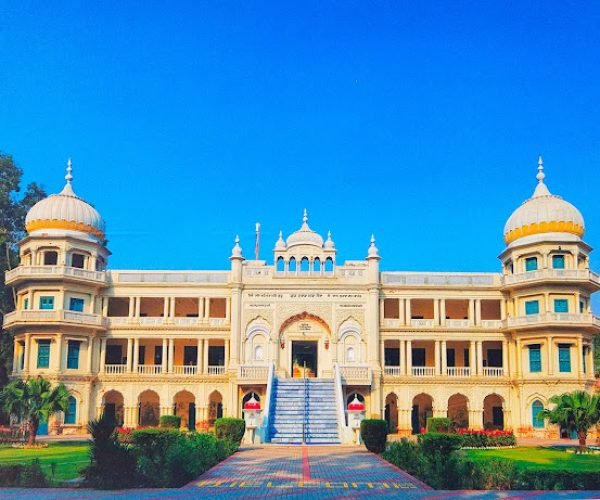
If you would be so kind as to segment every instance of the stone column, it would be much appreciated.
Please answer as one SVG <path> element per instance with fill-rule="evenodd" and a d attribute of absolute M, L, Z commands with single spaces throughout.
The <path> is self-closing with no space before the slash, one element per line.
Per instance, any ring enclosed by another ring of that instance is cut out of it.
<path fill-rule="evenodd" d="M 196 373 L 198 374 L 202 373 L 202 367 L 203 341 L 200 337 L 197 341 L 197 352 L 196 369 Z"/>
<path fill-rule="evenodd" d="M 175 348 L 174 344 L 174 340 L 172 337 L 169 341 L 168 354 L 169 354 L 168 359 L 168 371 L 169 373 L 173 373 L 174 361 L 174 348 Z"/>
<path fill-rule="evenodd" d="M 13 353 L 12 372 L 13 374 L 17 372 L 17 366 L 18 366 L 20 346 L 19 342 L 16 339 L 14 340 Z"/>
<path fill-rule="evenodd" d="M 87 350 L 86 355 L 87 353 L 87 370 L 90 375 L 93 371 L 93 357 L 94 341 L 94 337 L 89 337 L 88 341 Z"/>
<path fill-rule="evenodd" d="M 440 324 L 443 326 L 447 325 L 446 324 L 446 300 L 444 299 L 440 299 Z"/>
<path fill-rule="evenodd" d="M 469 418 L 469 429 L 478 430 L 483 428 L 483 409 L 468 410 Z"/>
<path fill-rule="evenodd" d="M 224 364 L 225 370 L 228 370 L 229 366 L 229 362 L 231 355 L 230 351 L 230 347 L 231 345 L 229 340 L 225 340 L 224 343 Z"/>
<path fill-rule="evenodd" d="M 384 368 L 385 364 L 385 341 L 381 340 L 380 343 L 380 361 L 382 369 Z"/>
<path fill-rule="evenodd" d="M 404 375 L 406 372 L 406 341 L 404 340 L 400 340 L 399 343 L 399 367 L 400 375 Z"/>
<path fill-rule="evenodd" d="M 551 336 L 549 336 L 546 341 L 547 347 L 547 351 L 548 375 L 552 376 L 554 373 L 554 362 L 553 364 L 554 358 L 554 348 L 553 344 L 555 339 Z"/>
<path fill-rule="evenodd" d="M 435 325 L 440 325 L 440 303 L 439 299 L 433 299 L 434 326 Z"/>
<path fill-rule="evenodd" d="M 198 300 L 198 318 L 200 321 L 203 317 L 204 319 L 204 298 L 202 297 L 201 296 Z"/>
<path fill-rule="evenodd" d="M 166 297 L 164 297 L 163 302 L 163 317 L 166 321 L 166 319 L 169 315 L 169 306 L 170 298 Z"/>
<path fill-rule="evenodd" d="M 411 323 L 411 300 L 412 299 L 408 298 L 405 300 L 406 310 L 406 320 L 405 325 L 410 325 Z"/>
<path fill-rule="evenodd" d="M 203 370 L 204 374 L 208 374 L 208 369 L 209 349 L 209 339 L 204 340 L 204 353 Z"/>
<path fill-rule="evenodd" d="M 435 374 L 438 375 L 440 374 L 440 341 L 435 339 L 434 344 L 434 358 Z"/>
<path fill-rule="evenodd" d="M 56 349 L 54 363 L 53 362 L 54 368 L 53 366 L 54 371 L 60 372 L 62 369 L 62 353 L 63 341 L 63 337 L 62 333 L 57 333 L 55 339 L 56 337 Z"/>
<path fill-rule="evenodd" d="M 139 338 L 135 338 L 134 340 L 133 359 L 133 371 L 134 373 L 138 373 L 139 361 Z"/>
<path fill-rule="evenodd" d="M 204 319 L 208 319 L 210 316 L 210 297 L 209 299 L 208 297 L 204 299 Z"/>
<path fill-rule="evenodd" d="M 507 376 L 509 375 L 508 352 L 508 348 L 506 339 L 505 339 L 503 340 L 502 341 L 502 360 L 503 376 Z"/>
<path fill-rule="evenodd" d="M 129 304 L 128 317 L 131 318 L 134 316 L 135 310 L 135 298 L 133 297 L 129 297 Z"/>
<path fill-rule="evenodd" d="M 482 347 L 483 342 L 481 341 L 477 341 L 477 371 L 478 375 L 483 375 L 483 345 Z"/>
<path fill-rule="evenodd" d="M 402 325 L 406 324 L 405 317 L 405 300 L 403 299 L 398 299 L 399 301 L 399 324 Z"/>
<path fill-rule="evenodd" d="M 100 350 L 99 371 L 100 373 L 104 373 L 105 369 L 106 355 L 106 349 L 107 339 L 103 337 L 102 339 L 101 337 Z"/>
<path fill-rule="evenodd" d="M 516 377 L 522 377 L 523 375 L 522 356 L 522 351 L 523 347 L 522 343 L 520 339 L 516 340 L 516 360 L 517 360 L 515 369 L 515 373 Z"/>
<path fill-rule="evenodd" d="M 444 339 L 441 343 L 441 351 L 442 375 L 447 375 L 447 343 Z"/>
<path fill-rule="evenodd" d="M 412 341 L 407 339 L 406 344 L 406 373 L 408 376 L 412 376 Z"/>
<path fill-rule="evenodd" d="M 133 352 L 132 354 L 133 348 L 133 342 L 131 338 L 128 338 L 127 341 L 127 369 L 126 367 L 127 372 L 131 372 L 132 370 Z"/>
<path fill-rule="evenodd" d="M 30 367 L 31 349 L 31 334 L 26 332 L 25 336 L 24 357 L 24 366 L 23 371 L 25 372 L 29 372 Z"/>
<path fill-rule="evenodd" d="M 577 342 L 576 347 L 577 353 L 576 358 L 577 368 L 575 372 L 579 378 L 583 378 L 584 374 L 583 365 L 583 347 L 581 335 L 577 336 Z"/>
<path fill-rule="evenodd" d="M 138 318 L 140 317 L 141 307 L 141 297 L 136 297 L 135 304 L 135 317 Z"/>
<path fill-rule="evenodd" d="M 168 342 L 167 338 L 163 338 L 162 341 L 161 365 L 161 373 L 167 373 L 168 371 Z"/>
<path fill-rule="evenodd" d="M 475 300 L 470 298 L 469 303 L 469 324 L 472 326 L 476 325 L 475 324 Z"/>
<path fill-rule="evenodd" d="M 470 341 L 469 345 L 470 349 L 470 355 L 469 353 L 470 361 L 470 368 L 471 376 L 478 375 L 477 368 L 476 347 L 476 342 L 474 341 Z"/>
<path fill-rule="evenodd" d="M 476 299 L 475 302 L 475 324 L 480 326 L 481 322 L 481 299 Z"/>

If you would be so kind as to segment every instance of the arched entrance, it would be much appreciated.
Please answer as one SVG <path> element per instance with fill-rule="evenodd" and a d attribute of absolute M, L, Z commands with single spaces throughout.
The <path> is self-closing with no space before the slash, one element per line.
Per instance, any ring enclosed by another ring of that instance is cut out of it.
<path fill-rule="evenodd" d="M 222 396 L 219 391 L 214 391 L 210 394 L 209 399 L 208 414 L 209 424 L 212 426 L 217 418 L 223 418 L 223 411 Z"/>
<path fill-rule="evenodd" d="M 122 426 L 124 422 L 124 399 L 122 394 L 115 390 L 110 390 L 104 394 L 102 408 L 104 416 L 112 420 L 115 424 L 115 425 Z"/>
<path fill-rule="evenodd" d="M 496 394 L 492 394 L 485 397 L 484 402 L 483 423 L 485 429 L 504 429 L 504 401 L 502 397 Z"/>
<path fill-rule="evenodd" d="M 281 352 L 280 359 L 283 367 L 292 377 L 299 378 L 303 377 L 312 378 L 317 377 L 323 365 L 321 361 L 325 353 L 329 348 L 331 331 L 327 323 L 318 316 L 304 311 L 285 320 L 279 331 L 279 341 Z"/>
<path fill-rule="evenodd" d="M 433 416 L 433 398 L 427 394 L 422 393 L 414 397 L 413 402 L 411 420 L 413 434 L 417 434 L 421 433 L 421 429 L 426 428 L 427 418 Z"/>
<path fill-rule="evenodd" d="M 196 420 L 196 415 L 195 398 L 193 394 L 188 391 L 184 390 L 177 393 L 174 398 L 174 414 L 181 418 L 181 425 L 191 430 L 195 430 Z"/>
<path fill-rule="evenodd" d="M 385 410 L 384 417 L 388 425 L 388 429 L 390 433 L 396 433 L 398 426 L 398 399 L 395 393 L 391 393 L 386 397 L 385 404 Z"/>
<path fill-rule="evenodd" d="M 453 394 L 448 400 L 448 409 L 447 416 L 451 421 L 451 425 L 456 428 L 468 428 L 469 424 L 468 403 L 467 397 L 461 394 Z"/>
<path fill-rule="evenodd" d="M 146 390 L 139 395 L 138 400 L 138 425 L 143 426 L 157 426 L 159 422 L 160 410 L 160 398 L 158 394 L 151 390 Z"/>

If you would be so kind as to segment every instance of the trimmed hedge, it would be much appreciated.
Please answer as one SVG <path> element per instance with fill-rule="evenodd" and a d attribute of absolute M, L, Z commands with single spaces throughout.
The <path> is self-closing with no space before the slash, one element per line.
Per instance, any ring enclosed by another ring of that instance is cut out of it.
<path fill-rule="evenodd" d="M 491 431 L 487 430 L 481 431 L 461 429 L 457 432 L 463 439 L 462 447 L 479 448 L 506 446 L 516 446 L 516 438 L 512 431 L 507 431 L 495 430 Z"/>
<path fill-rule="evenodd" d="M 0 486 L 5 487 L 48 487 L 50 482 L 42 470 L 40 459 L 33 459 L 30 464 L 22 464 L 0 465 Z"/>
<path fill-rule="evenodd" d="M 159 420 L 159 426 L 162 428 L 168 428 L 179 429 L 181 424 L 181 417 L 174 415 L 162 415 Z"/>
<path fill-rule="evenodd" d="M 596 471 L 552 471 L 531 469 L 526 469 L 519 474 L 517 486 L 519 489 L 536 490 L 600 490 L 600 472 Z"/>
<path fill-rule="evenodd" d="M 445 433 L 439 433 L 429 432 L 427 433 L 418 435 L 417 439 L 423 453 L 431 455 L 435 453 L 440 453 L 445 456 L 450 454 L 452 452 L 460 449 L 464 440 L 461 435 Z"/>
<path fill-rule="evenodd" d="M 451 425 L 451 419 L 444 417 L 427 417 L 426 432 L 449 432 Z"/>
<path fill-rule="evenodd" d="M 237 418 L 218 418 L 215 422 L 215 433 L 218 439 L 227 439 L 239 447 L 243 438 L 245 431 L 245 420 Z"/>
<path fill-rule="evenodd" d="M 388 425 L 387 421 L 378 419 L 365 419 L 361 421 L 360 430 L 361 439 L 369 451 L 379 454 L 385 452 L 388 430 Z"/>

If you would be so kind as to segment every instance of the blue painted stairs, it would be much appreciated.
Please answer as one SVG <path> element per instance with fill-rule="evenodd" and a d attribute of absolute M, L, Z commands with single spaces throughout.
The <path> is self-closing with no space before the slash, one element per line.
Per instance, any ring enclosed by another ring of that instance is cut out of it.
<path fill-rule="evenodd" d="M 340 443 L 336 405 L 334 380 L 319 379 L 274 379 L 269 430 L 271 443 L 296 444 L 302 443 L 303 425 L 304 421 L 305 443 L 310 444 L 328 444 Z"/>

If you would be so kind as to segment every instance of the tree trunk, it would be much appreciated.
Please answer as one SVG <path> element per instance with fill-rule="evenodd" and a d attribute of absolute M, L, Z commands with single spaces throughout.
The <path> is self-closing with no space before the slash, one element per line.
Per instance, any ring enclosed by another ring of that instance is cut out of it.
<path fill-rule="evenodd" d="M 39 421 L 35 419 L 31 419 L 29 423 L 29 431 L 30 431 L 28 444 L 31 446 L 35 445 L 36 440 L 36 436 L 38 429 L 39 425 Z"/>
<path fill-rule="evenodd" d="M 587 432 L 583 431 L 578 432 L 579 447 L 579 451 L 582 452 L 586 449 L 586 444 Z"/>

